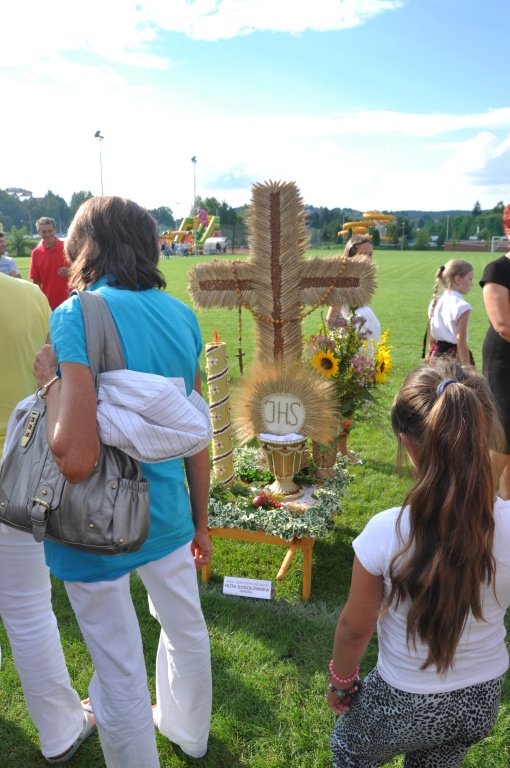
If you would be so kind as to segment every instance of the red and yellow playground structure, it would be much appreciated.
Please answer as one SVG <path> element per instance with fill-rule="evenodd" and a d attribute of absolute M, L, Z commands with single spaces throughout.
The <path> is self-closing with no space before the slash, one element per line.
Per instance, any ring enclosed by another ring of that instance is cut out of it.
<path fill-rule="evenodd" d="M 375 210 L 373 211 L 363 212 L 361 220 L 344 222 L 342 229 L 338 232 L 338 236 L 365 235 L 371 236 L 369 230 L 374 228 L 378 230 L 382 241 L 386 240 L 385 228 L 387 224 L 392 222 L 396 217 L 392 214 L 384 214 Z"/>
<path fill-rule="evenodd" d="M 171 247 L 172 243 L 178 246 L 185 246 L 190 251 L 203 252 L 204 245 L 206 240 L 211 237 L 221 237 L 220 224 L 220 216 L 209 215 L 204 209 L 199 209 L 196 215 L 183 218 L 178 230 L 168 231 L 164 233 L 160 236 L 161 244 L 165 244 Z"/>

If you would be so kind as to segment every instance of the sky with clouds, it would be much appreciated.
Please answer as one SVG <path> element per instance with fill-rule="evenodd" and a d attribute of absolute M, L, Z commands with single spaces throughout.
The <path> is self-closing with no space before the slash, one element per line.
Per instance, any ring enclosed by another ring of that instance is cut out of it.
<path fill-rule="evenodd" d="M 127 196 L 150 208 L 168 205 L 178 217 L 189 213 L 195 195 L 216 197 L 235 207 L 249 202 L 252 183 L 270 180 L 296 181 L 306 204 L 367 210 L 471 210 L 477 199 L 484 209 L 510 200 L 510 94 L 507 51 L 507 0 L 315 0 L 311 3 L 289 0 L 89 0 L 85 4 L 63 0 L 27 0 L 4 7 L 0 56 L 0 81 L 3 100 L 0 188 L 21 187 L 40 197 L 50 190 L 70 201 L 73 191 L 89 191 Z"/>

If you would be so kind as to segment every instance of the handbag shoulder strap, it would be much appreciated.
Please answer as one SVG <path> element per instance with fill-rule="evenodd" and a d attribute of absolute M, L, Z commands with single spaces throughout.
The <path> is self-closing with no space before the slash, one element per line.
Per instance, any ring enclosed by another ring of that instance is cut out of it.
<path fill-rule="evenodd" d="M 93 377 L 95 382 L 98 373 L 102 371 L 125 369 L 126 365 L 115 324 L 106 300 L 95 291 L 77 291 L 82 309 L 89 363 Z"/>

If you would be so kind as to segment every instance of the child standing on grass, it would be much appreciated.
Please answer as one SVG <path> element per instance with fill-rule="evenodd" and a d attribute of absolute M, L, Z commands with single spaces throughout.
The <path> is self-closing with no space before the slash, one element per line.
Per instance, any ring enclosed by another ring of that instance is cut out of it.
<path fill-rule="evenodd" d="M 510 603 L 510 502 L 495 497 L 491 465 L 491 450 L 498 448 L 503 434 L 486 380 L 472 368 L 465 369 L 449 359 L 439 359 L 432 365 L 422 365 L 408 376 L 393 402 L 391 418 L 400 453 L 406 451 L 415 467 L 415 481 L 401 508 L 393 508 L 377 514 L 353 543 L 355 554 L 350 593 L 337 625 L 330 671 L 328 705 L 338 717 L 331 739 L 334 768 L 374 768 L 404 753 L 406 768 L 442 768 L 459 766 L 469 747 L 489 734 L 497 717 L 503 678 L 509 664 L 504 625 L 505 612 Z M 359 677 L 359 664 L 377 625 L 379 652 L 377 665 L 362 683 Z"/>
<path fill-rule="evenodd" d="M 425 359 L 431 360 L 436 357 L 446 355 L 453 358 L 464 365 L 469 364 L 474 365 L 474 359 L 468 348 L 468 326 L 471 309 L 471 305 L 462 297 L 471 290 L 473 279 L 473 267 L 469 262 L 459 259 L 452 259 L 438 269 L 435 276 L 434 294 L 428 310 L 429 324 L 429 352 Z M 440 283 L 444 286 L 444 292 L 438 297 Z"/>

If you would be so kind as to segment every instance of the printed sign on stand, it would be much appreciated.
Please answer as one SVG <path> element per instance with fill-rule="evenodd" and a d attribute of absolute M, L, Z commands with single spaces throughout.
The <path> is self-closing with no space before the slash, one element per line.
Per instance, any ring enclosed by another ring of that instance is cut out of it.
<path fill-rule="evenodd" d="M 270 600 L 272 598 L 274 591 L 273 585 L 271 581 L 244 578 L 224 576 L 223 593 L 226 594 L 247 597 Z"/>

